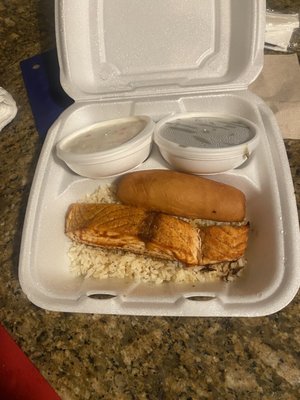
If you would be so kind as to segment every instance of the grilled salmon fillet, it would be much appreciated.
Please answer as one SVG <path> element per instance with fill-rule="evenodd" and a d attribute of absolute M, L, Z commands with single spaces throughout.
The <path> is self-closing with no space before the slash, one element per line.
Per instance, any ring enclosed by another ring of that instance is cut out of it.
<path fill-rule="evenodd" d="M 201 228 L 200 233 L 202 246 L 201 247 L 201 265 L 214 264 L 220 262 L 237 260 L 243 256 L 247 246 L 248 238 L 249 224 L 240 226 L 220 225 L 214 225 Z"/>
<path fill-rule="evenodd" d="M 230 226 L 226 225 L 197 228 L 193 226 L 188 222 L 172 216 L 147 210 L 142 208 L 118 204 L 105 204 L 75 203 L 70 206 L 67 212 L 65 224 L 65 233 L 72 240 L 94 246 L 121 249 L 164 259 L 177 260 L 188 266 L 204 265 L 236 260 L 243 256 L 247 246 L 249 225 L 237 226 Z"/>

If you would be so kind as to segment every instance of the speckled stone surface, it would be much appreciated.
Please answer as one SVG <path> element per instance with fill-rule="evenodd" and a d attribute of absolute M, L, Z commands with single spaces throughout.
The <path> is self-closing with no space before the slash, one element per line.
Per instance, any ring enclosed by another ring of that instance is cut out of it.
<path fill-rule="evenodd" d="M 0 231 L 1 250 L 0 255 L 0 320 L 14 339 L 63 399 L 225 399 L 296 400 L 300 398 L 300 294 L 285 308 L 275 315 L 259 318 L 184 318 L 109 316 L 73 314 L 50 312 L 37 308 L 28 301 L 20 288 L 17 269 L 22 225 L 29 191 L 41 146 L 37 135 L 19 67 L 20 61 L 52 47 L 54 42 L 53 25 L 53 2 L 44 0 L 1 0 L 0 5 L 0 84 L 12 94 L 18 105 L 19 110 L 16 119 L 0 133 L 1 162 L 0 167 L 0 208 L 1 212 Z M 294 181 L 298 207 L 300 203 L 300 141 L 286 139 L 285 143 Z M 300 1 L 280 1 L 274 0 L 267 3 L 272 9 L 298 11 L 300 7 Z"/>

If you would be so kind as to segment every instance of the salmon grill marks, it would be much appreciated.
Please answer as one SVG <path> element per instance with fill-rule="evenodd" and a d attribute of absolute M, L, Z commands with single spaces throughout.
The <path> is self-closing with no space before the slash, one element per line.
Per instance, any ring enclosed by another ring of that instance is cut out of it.
<path fill-rule="evenodd" d="M 152 222 L 151 231 L 151 236 L 146 244 L 146 249 L 159 257 L 160 252 L 161 253 L 169 255 L 170 259 L 176 259 L 188 265 L 198 265 L 198 254 L 200 250 L 200 237 L 197 229 L 193 228 L 189 223 L 168 215 L 156 213 L 155 217 Z"/>
<path fill-rule="evenodd" d="M 249 224 L 245 225 L 239 226 L 222 225 L 202 227 L 201 229 L 202 251 L 201 260 L 201 264 L 206 265 L 220 262 L 236 260 L 242 257 L 246 251 L 248 239 Z"/>
<path fill-rule="evenodd" d="M 225 261 L 233 261 L 243 256 L 247 245 L 249 226 L 234 227 L 226 225 L 205 227 L 198 229 L 187 222 L 172 216 L 146 210 L 142 208 L 117 204 L 94 204 L 78 203 L 70 205 L 66 217 L 65 232 L 72 240 L 94 246 L 116 248 L 163 259 L 176 260 L 190 266 L 212 264 Z"/>

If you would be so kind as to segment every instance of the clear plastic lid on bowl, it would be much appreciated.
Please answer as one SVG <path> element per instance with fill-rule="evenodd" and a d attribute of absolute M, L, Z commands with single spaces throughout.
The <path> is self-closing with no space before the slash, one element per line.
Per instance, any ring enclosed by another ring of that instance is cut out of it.
<path fill-rule="evenodd" d="M 104 121 L 100 122 L 74 132 L 58 142 L 56 147 L 58 156 L 65 161 L 86 163 L 93 162 L 101 157 L 102 161 L 117 157 L 121 153 L 125 153 L 131 150 L 135 150 L 146 141 L 152 140 L 152 135 L 154 127 L 154 123 L 148 116 L 134 116 L 129 117 Z"/>
<path fill-rule="evenodd" d="M 154 135 L 154 139 L 159 148 L 162 155 L 173 166 L 189 172 L 198 173 L 212 173 L 223 172 L 241 165 L 251 155 L 258 143 L 259 135 L 257 126 L 247 119 L 233 115 L 213 113 L 196 113 L 188 113 L 176 114 L 165 118 L 157 124 Z"/>
<path fill-rule="evenodd" d="M 56 145 L 56 150 L 58 157 L 64 161 L 73 171 L 81 175 L 89 177 L 98 177 L 112 175 L 126 171 L 140 164 L 149 154 L 151 147 L 154 128 L 154 123 L 149 116 L 132 116 L 128 117 L 103 121 L 88 126 L 74 132 L 60 140 Z"/>

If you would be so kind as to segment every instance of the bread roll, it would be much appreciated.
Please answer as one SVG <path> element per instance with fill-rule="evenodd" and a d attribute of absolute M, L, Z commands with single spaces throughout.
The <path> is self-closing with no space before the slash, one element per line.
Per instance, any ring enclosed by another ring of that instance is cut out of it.
<path fill-rule="evenodd" d="M 168 214 L 190 218 L 196 218 L 227 222 L 240 221 L 244 221 L 246 210 L 246 204 L 245 195 L 237 188 L 208 179 L 194 175 L 168 170 L 145 170 L 127 174 L 121 177 L 117 183 L 117 196 L 120 201 L 125 204 L 132 205 Z"/>

